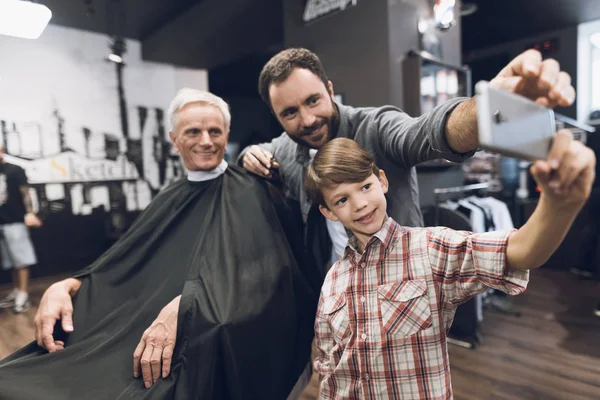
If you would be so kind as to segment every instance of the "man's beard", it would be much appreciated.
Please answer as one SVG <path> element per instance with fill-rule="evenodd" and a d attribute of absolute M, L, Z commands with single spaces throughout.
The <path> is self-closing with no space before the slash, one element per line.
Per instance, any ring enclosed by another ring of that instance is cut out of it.
<path fill-rule="evenodd" d="M 315 149 L 319 149 L 311 142 L 303 138 L 311 135 L 318 130 L 325 126 L 327 130 L 325 140 L 321 144 L 321 146 L 337 136 L 338 132 L 340 118 L 339 116 L 339 112 L 335 103 L 331 100 L 333 111 L 329 117 L 320 119 L 321 120 L 315 122 L 312 126 L 301 131 L 299 135 L 295 136 L 288 135 L 292 140 L 298 144 Z"/>

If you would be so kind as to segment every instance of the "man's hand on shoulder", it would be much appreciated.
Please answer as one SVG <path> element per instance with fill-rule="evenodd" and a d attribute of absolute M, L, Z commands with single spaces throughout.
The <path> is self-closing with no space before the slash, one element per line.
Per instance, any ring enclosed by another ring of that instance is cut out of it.
<path fill-rule="evenodd" d="M 271 169 L 275 168 L 275 169 L 279 168 L 279 164 L 273 160 L 273 154 L 257 145 L 253 145 L 247 150 L 242 159 L 244 168 L 250 172 L 254 173 L 254 174 L 270 178 L 272 175 Z"/>

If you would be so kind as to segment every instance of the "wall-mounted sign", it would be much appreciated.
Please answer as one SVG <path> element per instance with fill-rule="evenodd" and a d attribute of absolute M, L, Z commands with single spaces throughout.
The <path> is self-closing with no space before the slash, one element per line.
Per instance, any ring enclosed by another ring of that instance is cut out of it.
<path fill-rule="evenodd" d="M 31 160 L 25 160 L 7 155 L 5 156 L 8 162 L 18 165 L 25 169 L 29 184 L 46 183 L 70 183 L 136 180 L 139 176 L 134 164 L 128 160 L 125 155 L 119 155 L 116 160 L 100 159 L 90 159 L 71 151 L 67 151 L 56 156 L 46 158 Z"/>
<path fill-rule="evenodd" d="M 307 0 L 306 3 L 303 15 L 303 21 L 306 23 L 314 22 L 316 20 L 333 13 L 343 11 L 347 8 L 356 5 L 359 0 Z"/>

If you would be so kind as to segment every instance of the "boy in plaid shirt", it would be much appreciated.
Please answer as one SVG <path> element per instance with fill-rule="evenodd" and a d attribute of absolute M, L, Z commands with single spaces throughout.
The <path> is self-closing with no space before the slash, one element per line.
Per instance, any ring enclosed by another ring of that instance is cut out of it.
<path fill-rule="evenodd" d="M 572 138 L 568 130 L 557 133 L 547 161 L 537 161 L 530 170 L 542 190 L 536 210 L 522 228 L 516 231 L 477 233 L 455 231 L 444 227 L 422 228 L 403 228 L 386 215 L 388 182 L 383 170 L 378 169 L 371 156 L 353 140 L 342 138 L 331 140 L 320 149 L 307 171 L 305 186 L 308 196 L 326 218 L 340 222 L 353 233 L 342 257 L 329 271 L 322 288 L 315 324 L 316 344 L 320 352 L 313 365 L 321 376 L 320 397 L 326 399 L 453 399 L 446 336 L 457 306 L 488 288 L 498 289 L 512 295 L 524 292 L 528 281 L 528 270 L 543 265 L 560 244 L 577 214 L 589 196 L 594 176 L 595 157 L 592 151 Z"/>

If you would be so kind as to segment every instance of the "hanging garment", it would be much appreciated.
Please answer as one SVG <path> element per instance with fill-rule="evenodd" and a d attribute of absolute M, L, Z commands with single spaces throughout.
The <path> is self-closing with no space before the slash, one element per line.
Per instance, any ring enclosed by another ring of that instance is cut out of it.
<path fill-rule="evenodd" d="M 475 198 L 471 197 L 470 200 L 476 202 L 480 205 L 484 206 L 486 205 L 491 208 L 492 216 L 496 230 L 509 230 L 514 229 L 514 226 L 510 212 L 506 203 L 502 201 L 490 196 L 490 197 L 479 198 Z"/>
<path fill-rule="evenodd" d="M 478 200 L 479 198 L 475 196 L 472 196 L 464 200 L 480 209 L 483 213 L 484 217 L 485 231 L 488 232 L 494 231 L 496 230 L 493 218 L 492 211 L 491 207 L 486 204 L 481 204 Z"/>
<path fill-rule="evenodd" d="M 463 199 L 458 201 L 459 207 L 463 207 L 469 210 L 469 216 L 471 223 L 473 233 L 474 232 L 486 232 L 485 225 L 485 216 L 483 211 L 479 208 L 470 203 Z"/>
<path fill-rule="evenodd" d="M 201 182 L 180 181 L 161 192 L 120 240 L 93 264 L 76 275 L 84 282 L 74 298 L 74 331 L 66 336 L 57 325 L 56 338 L 65 341 L 65 350 L 49 353 L 32 343 L 0 362 L 0 399 L 48 400 L 59 399 L 285 399 L 310 359 L 314 318 L 320 285 L 320 273 L 305 256 L 300 211 L 288 203 L 274 187 L 234 167 L 229 167 L 224 174 L 212 180 Z M 142 335 L 165 305 L 181 293 L 176 344 L 170 375 L 145 390 L 143 380 L 132 377 L 133 352 Z"/>

